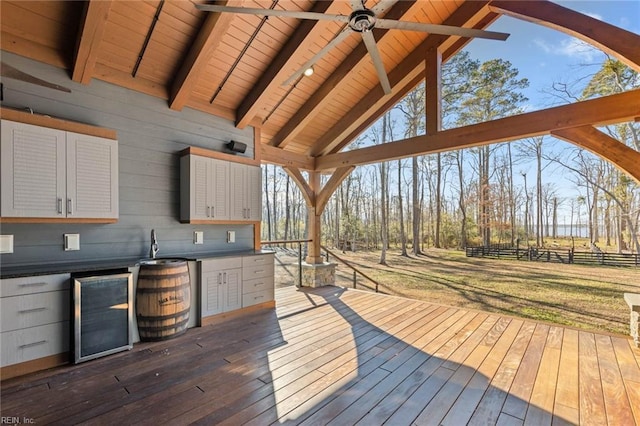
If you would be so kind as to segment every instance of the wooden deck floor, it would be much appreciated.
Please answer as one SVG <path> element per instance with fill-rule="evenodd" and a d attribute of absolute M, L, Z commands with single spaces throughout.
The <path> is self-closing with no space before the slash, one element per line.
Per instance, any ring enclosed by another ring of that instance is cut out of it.
<path fill-rule="evenodd" d="M 2 383 L 1 415 L 31 419 L 37 423 L 125 425 L 138 424 L 266 425 L 275 423 L 352 425 L 465 424 L 590 424 L 631 425 L 640 423 L 640 351 L 631 347 L 629 339 L 585 332 L 485 313 L 445 307 L 417 301 L 333 287 L 300 291 L 294 288 L 277 289 L 277 310 L 260 312 L 219 324 L 189 330 L 184 336 L 164 342 L 137 344 L 131 351 Z"/>

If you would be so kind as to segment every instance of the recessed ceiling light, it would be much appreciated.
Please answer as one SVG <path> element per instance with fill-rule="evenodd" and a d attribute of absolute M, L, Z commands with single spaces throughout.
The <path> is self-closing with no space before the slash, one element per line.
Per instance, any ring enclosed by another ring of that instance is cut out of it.
<path fill-rule="evenodd" d="M 309 67 L 304 71 L 304 75 L 308 77 L 312 75 L 313 75 L 314 71 L 313 67 Z"/>

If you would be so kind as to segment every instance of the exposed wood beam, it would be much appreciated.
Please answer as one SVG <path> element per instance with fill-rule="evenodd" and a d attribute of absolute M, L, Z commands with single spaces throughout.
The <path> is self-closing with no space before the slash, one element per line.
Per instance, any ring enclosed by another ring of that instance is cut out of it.
<path fill-rule="evenodd" d="M 169 107 L 174 110 L 181 110 L 186 104 L 199 76 L 211 59 L 214 52 L 227 32 L 234 15 L 226 13 L 207 13 L 205 20 L 192 46 L 175 77 L 171 88 L 169 102 Z M 234 6 L 242 6 L 242 1 L 226 1 L 221 3 L 225 5 Z"/>
<path fill-rule="evenodd" d="M 335 191 L 344 179 L 355 169 L 355 166 L 347 166 L 336 169 L 330 178 L 323 187 L 319 194 L 317 194 L 315 208 L 318 215 L 322 214 L 331 196 Z"/>
<path fill-rule="evenodd" d="M 409 80 L 397 93 L 380 106 L 379 101 L 376 108 L 372 108 L 358 117 L 352 117 L 360 123 L 349 133 L 343 134 L 340 140 L 332 144 L 333 148 L 328 152 L 324 152 L 321 154 L 335 153 L 340 151 L 358 137 L 358 136 L 367 129 L 388 110 L 397 104 L 399 100 L 418 85 L 424 78 L 423 74 L 419 73 L 414 76 L 413 80 Z M 450 58 L 463 48 L 469 41 L 469 39 L 463 38 L 448 38 L 440 45 L 444 52 L 442 58 Z M 487 13 L 489 14 L 476 15 L 473 21 L 474 23 L 473 28 L 485 28 L 500 16 L 495 13 Z"/>
<path fill-rule="evenodd" d="M 263 163 L 267 163 L 279 165 L 283 167 L 293 167 L 304 170 L 315 170 L 315 162 L 314 158 L 301 154 L 274 147 L 264 144 L 260 144 L 260 147 L 256 147 L 256 149 L 261 149 L 261 160 Z"/>
<path fill-rule="evenodd" d="M 307 207 L 313 207 L 316 203 L 316 199 L 315 194 L 298 168 L 289 166 L 284 166 L 283 168 L 286 173 L 290 176 L 297 185 L 301 192 L 305 200 Z"/>
<path fill-rule="evenodd" d="M 243 128 L 253 120 L 268 99 L 279 89 L 281 84 L 291 74 L 296 71 L 291 69 L 299 66 L 295 58 L 297 53 L 309 49 L 309 45 L 317 38 L 316 32 L 320 31 L 327 25 L 318 21 L 302 20 L 298 27 L 266 70 L 252 89 L 243 100 L 238 108 L 236 120 L 237 127 Z M 320 1 L 314 3 L 311 12 L 328 13 L 339 6 L 337 2 Z"/>
<path fill-rule="evenodd" d="M 313 119 L 326 105 L 332 99 L 331 95 L 334 91 L 339 90 L 340 83 L 344 81 L 347 76 L 363 61 L 368 60 L 368 52 L 366 47 L 362 41 L 357 46 L 338 67 L 321 86 L 287 122 L 277 134 L 272 139 L 270 145 L 284 147 L 295 138 L 304 127 L 310 123 Z M 416 3 L 415 1 L 400 1 L 393 6 L 385 16 L 385 19 L 400 19 L 411 11 Z M 375 29 L 373 34 L 377 41 L 388 35 L 388 30 Z"/>
<path fill-rule="evenodd" d="M 426 80 L 425 94 L 426 106 L 425 110 L 426 114 L 426 130 L 427 134 L 434 134 L 441 130 L 442 115 L 441 102 L 441 75 L 442 55 L 437 47 L 433 47 L 427 51 L 426 61 L 425 82 Z"/>
<path fill-rule="evenodd" d="M 633 69 L 640 72 L 640 36 L 615 26 L 548 1 L 536 0 L 527 1 L 492 1 L 490 7 L 493 11 L 531 22 L 552 28 L 561 31 L 597 47 L 620 60 Z"/>
<path fill-rule="evenodd" d="M 310 264 L 319 264 L 323 263 L 323 258 L 321 254 L 321 213 L 316 210 L 316 205 L 308 206 L 307 210 L 308 216 L 307 220 L 308 232 L 308 236 L 312 241 L 307 245 L 308 251 L 305 261 Z M 320 192 L 320 172 L 309 172 L 309 185 L 312 191 L 316 194 Z"/>
<path fill-rule="evenodd" d="M 313 156 L 325 155 L 333 151 L 336 146 L 351 143 L 346 138 L 354 132 L 364 122 L 368 122 L 369 125 L 380 116 L 372 116 L 373 111 L 379 111 L 381 105 L 386 104 L 394 105 L 408 93 L 397 88 L 404 88 L 419 75 L 422 80 L 425 67 L 425 52 L 432 48 L 437 48 L 448 53 L 452 47 L 460 38 L 441 35 L 430 35 L 395 68 L 388 74 L 393 94 L 385 97 L 381 88 L 377 86 L 372 90 L 344 117 L 320 139 L 313 146 L 308 153 Z M 485 2 L 477 2 L 473 1 L 464 3 L 442 24 L 455 26 L 476 27 L 477 22 L 487 22 L 486 18 L 487 14 L 495 15 L 489 12 Z M 449 58 L 442 57 L 444 61 Z"/>
<path fill-rule="evenodd" d="M 423 135 L 399 141 L 316 158 L 316 170 L 328 170 L 349 165 L 361 165 L 431 153 L 471 147 L 547 134 L 561 129 L 589 125 L 600 125 L 630 121 L 640 114 L 640 89 L 576 103 L 518 115 L 473 125 L 440 131 L 434 135 Z"/>
<path fill-rule="evenodd" d="M 83 17 L 81 23 L 78 37 L 72 73 L 72 80 L 84 84 L 89 84 L 93 75 L 101 41 L 103 37 L 108 16 L 112 5 L 112 1 L 100 0 L 91 0 L 86 3 Z"/>
<path fill-rule="evenodd" d="M 634 178 L 640 184 L 640 152 L 637 151 L 627 146 L 616 139 L 591 126 L 576 127 L 551 131 L 551 135 L 586 149 L 604 159 L 609 161 Z"/>

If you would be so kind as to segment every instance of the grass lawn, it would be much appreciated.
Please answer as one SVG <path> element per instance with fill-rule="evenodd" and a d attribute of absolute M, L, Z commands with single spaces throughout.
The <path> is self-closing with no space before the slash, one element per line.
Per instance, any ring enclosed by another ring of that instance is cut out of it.
<path fill-rule="evenodd" d="M 640 268 L 605 267 L 553 264 L 522 261 L 467 258 L 463 252 L 446 250 L 430 249 L 422 257 L 402 257 L 396 250 L 387 252 L 387 266 L 379 264 L 380 252 L 335 252 L 340 256 L 377 281 L 381 292 L 452 306 L 479 310 L 550 322 L 579 328 L 629 335 L 629 309 L 623 298 L 623 292 L 640 292 Z M 338 262 L 337 285 L 352 287 L 352 271 Z M 358 275 L 358 288 L 373 287 L 372 283 Z"/>

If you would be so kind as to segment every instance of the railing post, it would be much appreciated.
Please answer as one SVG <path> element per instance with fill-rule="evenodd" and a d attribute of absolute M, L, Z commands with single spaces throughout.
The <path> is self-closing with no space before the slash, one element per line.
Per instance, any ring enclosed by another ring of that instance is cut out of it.
<path fill-rule="evenodd" d="M 303 286 L 302 281 L 302 244 L 299 240 L 298 243 L 298 270 L 299 280 L 298 287 L 302 287 Z"/>
<path fill-rule="evenodd" d="M 353 271 L 353 288 L 356 289 L 356 283 L 357 275 L 356 271 Z"/>

